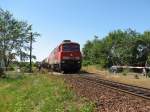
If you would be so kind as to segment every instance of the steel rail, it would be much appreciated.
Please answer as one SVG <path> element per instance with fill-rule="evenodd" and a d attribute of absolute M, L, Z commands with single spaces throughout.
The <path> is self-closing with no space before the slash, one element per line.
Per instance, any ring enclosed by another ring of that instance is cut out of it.
<path fill-rule="evenodd" d="M 115 82 L 99 78 L 95 77 L 95 78 L 87 76 L 87 75 L 85 76 L 81 75 L 77 75 L 79 76 L 77 77 L 91 82 L 96 84 L 100 84 L 101 85 L 112 89 L 117 90 L 130 94 L 140 97 L 142 97 L 142 98 L 150 100 L 150 89 L 140 87 L 136 86 L 134 86 L 126 84 Z"/>

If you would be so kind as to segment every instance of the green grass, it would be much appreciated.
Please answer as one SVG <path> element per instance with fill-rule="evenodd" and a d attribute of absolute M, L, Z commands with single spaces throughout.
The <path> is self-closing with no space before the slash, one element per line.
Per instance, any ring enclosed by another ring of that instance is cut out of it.
<path fill-rule="evenodd" d="M 80 98 L 75 95 L 64 82 L 63 79 L 61 79 L 55 76 L 41 75 L 9 75 L 8 77 L 4 79 L 0 79 L 0 112 L 91 112 L 93 111 L 93 107 L 92 103 L 87 102 Z"/>

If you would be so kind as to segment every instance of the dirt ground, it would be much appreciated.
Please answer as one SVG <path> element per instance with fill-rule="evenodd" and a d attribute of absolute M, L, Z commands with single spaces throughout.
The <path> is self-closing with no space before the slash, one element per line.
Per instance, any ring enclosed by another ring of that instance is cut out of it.
<path fill-rule="evenodd" d="M 93 112 L 150 112 L 150 101 L 128 94 L 118 91 L 107 88 L 100 85 L 97 85 L 94 83 L 83 80 L 77 77 L 67 76 L 65 76 L 65 79 L 68 84 L 69 84 L 70 88 L 74 90 L 77 95 L 80 96 L 84 97 L 93 102 L 95 106 L 95 111 Z"/>

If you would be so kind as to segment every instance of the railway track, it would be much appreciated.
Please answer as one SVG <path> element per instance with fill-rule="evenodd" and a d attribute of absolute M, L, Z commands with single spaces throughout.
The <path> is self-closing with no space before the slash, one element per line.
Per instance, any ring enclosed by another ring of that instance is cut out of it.
<path fill-rule="evenodd" d="M 150 89 L 140 87 L 134 86 L 133 86 L 126 84 L 116 82 L 103 79 L 98 77 L 94 77 L 91 75 L 77 75 L 77 77 L 82 79 L 83 80 L 89 81 L 96 84 L 104 86 L 108 88 L 114 89 L 117 90 L 130 94 L 140 97 L 144 98 L 145 99 L 150 100 Z M 76 75 L 72 75 L 72 77 L 74 76 Z"/>

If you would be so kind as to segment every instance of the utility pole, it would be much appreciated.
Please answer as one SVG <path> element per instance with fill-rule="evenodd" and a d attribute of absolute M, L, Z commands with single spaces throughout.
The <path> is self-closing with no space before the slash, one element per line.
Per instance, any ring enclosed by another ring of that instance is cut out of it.
<path fill-rule="evenodd" d="M 32 43 L 33 33 L 31 31 L 30 36 L 30 74 L 32 71 Z"/>

